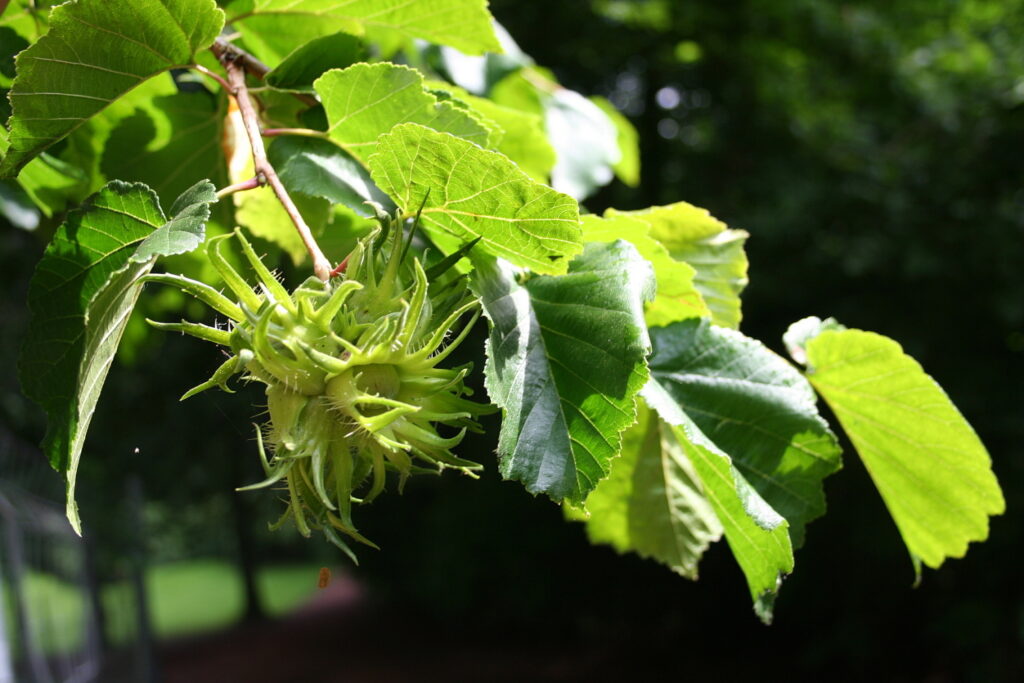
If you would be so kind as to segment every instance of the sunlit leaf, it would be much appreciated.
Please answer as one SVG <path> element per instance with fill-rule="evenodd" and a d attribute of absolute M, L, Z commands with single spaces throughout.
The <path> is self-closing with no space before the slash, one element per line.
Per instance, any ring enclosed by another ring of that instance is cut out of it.
<path fill-rule="evenodd" d="M 448 79 L 460 87 L 477 95 L 483 95 L 494 85 L 510 73 L 533 63 L 532 59 L 522 51 L 505 28 L 495 21 L 492 27 L 501 46 L 501 53 L 489 52 L 482 56 L 469 55 L 455 48 L 444 46 L 436 48 L 443 70 Z"/>
<path fill-rule="evenodd" d="M 489 96 L 495 102 L 503 106 L 530 113 L 543 117 L 544 109 L 541 99 L 542 95 L 538 88 L 528 77 L 541 70 L 536 67 L 528 69 L 522 68 L 507 75 L 496 83 L 491 89 Z"/>
<path fill-rule="evenodd" d="M 486 0 L 349 0 L 343 3 L 336 0 L 236 0 L 228 5 L 229 22 L 241 24 L 244 31 L 258 24 L 260 34 L 271 33 L 276 25 L 277 30 L 304 42 L 316 35 L 301 34 L 294 24 L 313 27 L 325 24 L 331 31 L 368 32 L 387 31 L 444 45 L 449 45 L 470 54 L 481 54 L 486 51 L 500 51 L 500 46 L 494 34 Z"/>
<path fill-rule="evenodd" d="M 651 236 L 665 245 L 672 257 L 687 263 L 697 271 L 694 281 L 712 314 L 712 322 L 723 327 L 738 328 L 741 317 L 740 294 L 748 282 L 747 275 L 748 262 L 743 246 L 748 234 L 741 230 L 727 229 L 725 224 L 711 216 L 707 211 L 684 202 L 635 211 L 619 211 L 610 209 L 605 216 L 626 215 L 649 224 Z"/>
<path fill-rule="evenodd" d="M 493 130 L 482 117 L 449 101 L 442 101 L 424 89 L 424 80 L 419 72 L 408 67 L 383 62 L 374 64 L 360 63 L 346 69 L 328 71 L 313 84 L 321 98 L 327 117 L 329 138 L 353 156 L 364 161 L 375 151 L 378 137 L 401 123 L 416 123 L 475 142 L 484 147 L 489 145 Z"/>
<path fill-rule="evenodd" d="M 18 183 L 31 198 L 36 206 L 48 217 L 63 211 L 69 206 L 81 201 L 88 193 L 88 179 L 82 169 L 43 152 L 24 166 L 18 174 Z"/>
<path fill-rule="evenodd" d="M 145 109 L 139 108 L 131 115 L 120 120 L 107 139 L 100 168 L 106 177 L 145 183 L 156 191 L 164 202 L 169 202 L 193 185 L 196 177 L 208 177 L 221 186 L 227 184 L 222 146 L 222 118 L 213 97 L 205 93 L 180 93 L 152 98 Z"/>
<path fill-rule="evenodd" d="M 804 335 L 808 378 L 836 415 L 864 463 L 891 514 L 918 568 L 920 562 L 935 569 L 948 557 L 962 558 L 970 542 L 987 539 L 989 516 L 1003 513 L 1006 504 L 992 469 L 990 458 L 977 435 L 941 388 L 897 342 L 869 331 L 837 329 L 834 322 L 815 336 Z"/>
<path fill-rule="evenodd" d="M 617 132 L 617 142 L 620 152 L 619 161 L 612 165 L 615 175 L 627 185 L 634 188 L 640 184 L 640 162 L 639 137 L 636 129 L 629 120 L 607 100 L 600 97 L 591 97 L 590 100 L 600 108 L 614 125 Z"/>
<path fill-rule="evenodd" d="M 117 175 L 108 178 L 103 171 L 103 164 L 111 134 L 117 128 L 139 126 L 145 116 L 146 129 L 153 131 L 144 144 L 148 153 L 173 143 L 172 117 L 163 111 L 158 105 L 169 100 L 179 92 L 171 73 L 164 73 L 149 79 L 113 102 L 69 134 L 60 154 L 61 158 L 83 170 L 89 179 L 88 195 L 98 191 L 108 179 L 145 182 L 142 178 L 134 177 L 124 168 L 117 168 L 117 173 L 126 173 L 122 178 Z M 168 191 L 166 197 L 169 202 L 175 195 Z M 134 170 L 141 173 L 145 167 L 135 166 Z M 131 124 L 125 124 L 128 119 L 139 119 Z M 182 181 L 181 191 L 189 186 Z M 216 176 L 210 176 L 216 182 L 220 181 Z"/>
<path fill-rule="evenodd" d="M 619 132 L 614 121 L 595 103 L 576 92 L 560 86 L 550 73 L 541 68 L 529 66 L 509 75 L 496 83 L 490 94 L 492 99 L 503 106 L 543 116 L 546 134 L 556 152 L 556 161 L 551 173 L 552 187 L 581 200 L 612 180 L 614 166 L 622 162 L 623 156 L 619 141 Z"/>
<path fill-rule="evenodd" d="M 529 175 L 540 182 L 547 182 L 552 168 L 555 162 L 555 152 L 544 132 L 543 119 L 538 115 L 497 104 L 493 100 L 473 95 L 466 91 L 450 84 L 429 80 L 426 85 L 429 89 L 449 92 L 501 128 L 503 134 L 493 147 L 507 156 Z"/>
<path fill-rule="evenodd" d="M 541 98 L 544 109 L 546 131 L 556 151 L 556 162 L 551 174 L 553 187 L 578 199 L 584 198 L 613 179 L 613 166 L 619 163 L 622 157 L 618 141 L 618 132 L 614 124 L 598 106 L 575 91 L 559 87 Z"/>
<path fill-rule="evenodd" d="M 503 155 L 482 149 L 470 142 L 414 124 L 403 124 L 378 140 L 378 153 L 369 159 L 372 177 L 379 187 L 393 199 L 398 206 L 411 215 L 421 210 L 421 224 L 435 242 L 460 245 L 480 237 L 479 249 L 539 273 L 565 273 L 570 257 L 581 251 L 578 205 L 574 200 L 532 180 Z"/>
<path fill-rule="evenodd" d="M 602 218 L 592 214 L 581 216 L 584 241 L 606 242 L 623 239 L 633 244 L 642 256 L 653 265 L 657 286 L 656 297 L 645 306 L 645 317 L 649 327 L 665 325 L 688 318 L 709 316 L 710 313 L 694 283 L 695 270 L 685 262 L 674 260 L 663 245 L 649 235 L 649 226 L 642 221 L 623 215 L 618 215 Z"/>

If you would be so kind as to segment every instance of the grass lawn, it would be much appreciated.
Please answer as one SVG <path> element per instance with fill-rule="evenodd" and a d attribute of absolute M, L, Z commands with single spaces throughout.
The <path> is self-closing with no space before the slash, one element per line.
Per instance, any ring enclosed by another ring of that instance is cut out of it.
<path fill-rule="evenodd" d="M 85 600 L 83 595 L 72 585 L 46 573 L 28 572 L 23 577 L 23 589 L 28 612 L 32 615 L 30 631 L 31 637 L 44 654 L 49 655 L 66 652 L 73 652 L 82 648 L 84 641 Z M 13 598 L 10 592 L 10 583 L 4 587 L 4 632 L 11 652 L 16 652 L 20 646 L 19 632 L 15 626 L 15 612 Z"/>
<path fill-rule="evenodd" d="M 219 560 L 195 560 L 150 567 L 147 572 L 146 583 L 152 625 L 157 638 L 167 638 L 215 630 L 230 626 L 242 616 L 244 608 L 244 591 L 241 578 L 232 564 Z M 44 573 L 28 572 L 24 581 L 28 610 L 33 616 L 32 633 L 46 654 L 78 651 L 83 646 L 86 623 L 85 596 L 73 585 Z M 285 565 L 260 568 L 257 576 L 258 588 L 266 609 L 272 615 L 283 615 L 303 602 L 315 592 L 319 565 Z M 108 621 L 108 635 L 115 644 L 129 642 L 135 633 L 135 610 L 130 586 L 126 582 L 104 587 L 102 598 Z M 10 595 L 6 595 L 8 603 L 3 612 L 7 619 L 5 631 L 14 650 L 17 646 Z"/>

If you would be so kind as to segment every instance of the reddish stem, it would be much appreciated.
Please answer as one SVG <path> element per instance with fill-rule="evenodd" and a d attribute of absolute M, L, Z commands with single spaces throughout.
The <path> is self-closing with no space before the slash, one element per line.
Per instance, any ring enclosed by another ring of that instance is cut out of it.
<path fill-rule="evenodd" d="M 261 134 L 258 115 L 249 95 L 245 81 L 246 71 L 240 58 L 232 50 L 219 51 L 220 59 L 226 70 L 230 93 L 235 97 L 247 136 L 250 144 L 256 177 L 260 184 L 266 183 L 270 186 L 296 228 L 312 260 L 314 273 L 322 280 L 329 280 L 332 269 L 330 263 L 319 247 L 308 226 L 295 205 L 273 167 L 267 158 Z"/>
<path fill-rule="evenodd" d="M 339 265 L 330 272 L 330 277 L 336 277 L 342 275 L 345 271 L 347 267 L 349 259 L 349 256 L 346 256 Z"/>
<path fill-rule="evenodd" d="M 192 64 L 191 68 L 203 75 L 204 75 L 218 82 L 226 92 L 231 92 L 231 86 L 222 76 L 202 65 L 198 64 Z"/>

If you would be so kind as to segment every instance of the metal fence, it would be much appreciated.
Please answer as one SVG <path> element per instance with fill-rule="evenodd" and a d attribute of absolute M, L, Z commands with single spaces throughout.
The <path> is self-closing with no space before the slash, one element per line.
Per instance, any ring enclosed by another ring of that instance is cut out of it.
<path fill-rule="evenodd" d="M 38 451 L 27 449 L 14 438 L 0 431 L 0 683 L 84 683 L 98 679 L 102 650 L 97 619 L 96 591 L 90 589 L 85 543 L 72 530 L 65 517 L 62 505 L 30 491 L 52 487 L 33 485 L 46 476 L 47 465 Z"/>

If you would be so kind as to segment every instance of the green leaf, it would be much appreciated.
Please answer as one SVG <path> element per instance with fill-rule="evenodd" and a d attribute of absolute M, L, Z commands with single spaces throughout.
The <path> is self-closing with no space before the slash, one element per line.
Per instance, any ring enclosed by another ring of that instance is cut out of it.
<path fill-rule="evenodd" d="M 361 39 L 346 33 L 334 33 L 311 41 L 303 45 L 287 56 L 285 60 L 267 74 L 264 80 L 268 85 L 280 89 L 307 92 L 313 92 L 313 82 L 325 72 L 331 69 L 348 67 L 364 58 L 365 52 Z"/>
<path fill-rule="evenodd" d="M 920 562 L 937 569 L 946 557 L 963 557 L 969 542 L 985 540 L 988 535 L 988 516 L 1004 513 L 1005 503 L 984 445 L 938 384 L 893 340 L 874 333 L 857 330 L 826 329 L 806 342 L 807 376 L 839 420 L 872 477 L 909 550 L 917 568 Z"/>
<path fill-rule="evenodd" d="M 525 67 L 499 81 L 491 91 L 491 98 L 500 105 L 525 112 L 541 114 L 544 118 L 546 133 L 556 152 L 556 162 L 551 172 L 552 186 L 578 199 L 582 199 L 612 180 L 614 166 L 623 161 L 616 124 L 598 105 L 578 93 L 560 86 L 549 72 L 536 67 Z"/>
<path fill-rule="evenodd" d="M 802 546 L 805 524 L 826 512 L 822 480 L 840 468 L 840 450 L 835 437 L 817 411 L 814 391 L 798 370 L 758 342 L 730 329 L 715 327 L 706 320 L 689 320 L 650 331 L 654 351 L 650 360 L 651 378 L 720 450 L 729 455 L 740 473 L 776 511 L 788 520 L 794 547 Z"/>
<path fill-rule="evenodd" d="M 473 95 L 459 87 L 439 81 L 429 81 L 425 84 L 429 89 L 445 91 L 453 95 L 486 118 L 499 126 L 505 133 L 494 145 L 494 149 L 506 155 L 531 177 L 541 182 L 547 182 L 552 168 L 555 162 L 555 152 L 544 132 L 542 116 L 500 105 L 489 99 Z"/>
<path fill-rule="evenodd" d="M 157 150 L 172 142 L 173 135 L 170 115 L 160 109 L 158 105 L 179 92 L 171 73 L 164 73 L 145 81 L 75 129 L 67 138 L 60 157 L 82 169 L 90 181 L 88 195 L 98 191 L 109 178 L 137 182 L 146 182 L 143 178 L 133 177 L 127 168 L 108 168 L 108 170 L 126 173 L 126 177 L 120 177 L 116 174 L 108 178 L 103 171 L 104 156 L 113 131 L 125 125 L 126 120 L 147 117 L 148 127 L 154 130 L 153 137 L 145 142 L 146 151 Z M 165 190 L 168 202 L 176 196 L 175 192 Z M 135 171 L 150 170 L 143 166 L 134 166 Z M 189 186 L 184 181 L 180 186 L 179 192 Z M 121 142 L 134 143 L 122 137 Z M 209 175 L 215 182 L 218 176 Z"/>
<path fill-rule="evenodd" d="M 488 146 L 494 130 L 483 118 L 449 101 L 442 101 L 424 89 L 422 74 L 408 67 L 383 62 L 374 64 L 360 63 L 346 69 L 328 71 L 313 84 L 321 98 L 327 117 L 329 138 L 351 155 L 365 161 L 376 149 L 378 137 L 401 123 L 416 123 Z"/>
<path fill-rule="evenodd" d="M 243 29 L 253 26 L 255 20 L 263 19 L 261 33 L 271 32 L 276 25 L 279 32 L 293 33 L 290 23 L 298 21 L 304 26 L 328 25 L 333 31 L 342 30 L 353 32 L 364 30 L 372 33 L 380 31 L 397 32 L 410 38 L 418 38 L 444 45 L 449 45 L 469 54 L 481 54 L 487 51 L 500 52 L 501 48 L 494 34 L 486 0 L 349 0 L 343 3 L 336 0 L 237 0 L 229 5 L 230 23 L 242 22 Z"/>
<path fill-rule="evenodd" d="M 644 557 L 653 558 L 685 577 L 696 579 L 699 560 L 709 545 L 721 537 L 722 526 L 706 497 L 696 471 L 670 427 L 642 404 L 639 407 L 637 424 L 622 433 L 622 455 L 613 460 L 609 474 L 586 499 L 588 536 L 593 543 L 609 543 L 620 552 L 633 551 Z"/>
<path fill-rule="evenodd" d="M 530 113 L 543 117 L 544 113 L 541 93 L 536 86 L 530 79 L 537 80 L 535 74 L 545 75 L 544 70 L 536 67 L 520 68 L 499 80 L 491 89 L 489 95 L 492 100 L 503 106 Z"/>
<path fill-rule="evenodd" d="M 622 215 L 603 218 L 590 214 L 581 217 L 584 242 L 609 242 L 621 238 L 634 245 L 642 256 L 652 264 L 656 276 L 657 292 L 655 298 L 646 305 L 645 316 L 648 327 L 659 326 L 690 318 L 710 316 L 710 312 L 694 284 L 695 270 L 686 263 L 672 259 L 665 247 L 649 235 L 649 226 L 644 222 Z"/>
<path fill-rule="evenodd" d="M 562 277 L 533 276 L 520 283 L 507 263 L 492 261 L 473 250 L 475 287 L 491 324 L 485 379 L 489 396 L 504 411 L 498 446 L 503 477 L 521 481 L 531 493 L 545 493 L 554 500 L 580 504 L 608 472 L 611 460 L 620 452 L 621 432 L 633 424 L 636 414 L 635 397 L 648 377 L 645 358 L 650 348 L 643 319 L 643 302 L 652 292 L 651 269 L 630 244 L 621 241 L 609 244 L 590 243 Z"/>
<path fill-rule="evenodd" d="M 384 206 L 387 211 L 391 209 L 391 201 L 375 184 L 366 170 L 357 162 L 332 143 L 323 139 L 295 136 L 284 136 L 273 141 L 268 150 L 269 158 L 287 187 L 311 196 L 322 197 L 333 203 L 347 206 L 362 216 L 373 216 L 372 211 L 365 202 L 374 201 Z"/>
<path fill-rule="evenodd" d="M 17 181 L 41 211 L 48 217 L 58 214 L 66 209 L 69 204 L 78 204 L 88 193 L 88 180 L 85 173 L 79 168 L 46 153 L 42 153 L 24 166 L 18 175 Z"/>
<path fill-rule="evenodd" d="M 642 396 L 664 421 L 672 426 L 673 434 L 696 471 L 706 496 L 721 524 L 731 551 L 745 575 L 754 604 L 755 611 L 764 622 L 770 623 L 774 601 L 784 576 L 792 571 L 794 563 L 787 521 L 768 505 L 737 469 L 732 460 L 707 437 L 657 381 L 652 380 L 643 389 Z"/>
<path fill-rule="evenodd" d="M 415 214 L 422 206 L 421 223 L 430 237 L 443 248 L 461 245 L 478 237 L 482 238 L 477 248 L 539 273 L 552 274 L 564 273 L 570 258 L 581 251 L 578 206 L 574 200 L 532 180 L 503 155 L 481 149 L 470 142 L 414 124 L 403 124 L 378 140 L 378 151 L 369 161 L 372 178 L 407 214 Z"/>
<path fill-rule="evenodd" d="M 50 31 L 17 57 L 17 75 L 10 94 L 14 112 L 9 122 L 10 148 L 0 164 L 0 176 L 11 176 L 39 152 L 65 136 L 116 99 L 157 73 L 193 63 L 195 52 L 212 44 L 223 24 L 223 14 L 213 0 L 78 0 L 55 7 L 50 16 Z"/>
<path fill-rule="evenodd" d="M 170 211 L 172 218 L 151 233 L 139 246 L 132 258 L 136 262 L 145 262 L 157 256 L 167 256 L 191 252 L 205 240 L 205 225 L 210 216 L 210 205 L 218 201 L 215 186 L 208 180 L 202 180 L 181 194 L 172 206 Z"/>
<path fill-rule="evenodd" d="M 633 124 L 607 100 L 600 97 L 588 98 L 601 109 L 613 124 L 617 132 L 617 142 L 620 152 L 620 160 L 612 166 L 615 174 L 622 182 L 631 187 L 637 187 L 640 182 L 640 165 L 639 136 Z"/>
<path fill-rule="evenodd" d="M 43 447 L 53 467 L 67 477 L 67 516 L 78 533 L 81 529 L 74 497 L 74 483 L 85 436 L 107 373 L 130 314 L 141 290 L 140 279 L 152 269 L 155 256 L 141 262 L 131 259 L 139 244 L 167 222 L 154 192 L 143 185 L 111 181 L 79 209 L 71 212 L 50 243 L 30 283 L 29 304 L 32 316 L 19 364 L 19 375 L 26 394 L 46 410 L 49 420 Z M 183 213 L 197 214 L 195 207 L 180 207 Z"/>
<path fill-rule="evenodd" d="M 743 245 L 748 235 L 745 231 L 728 229 L 725 224 L 712 217 L 707 211 L 684 202 L 678 202 L 667 206 L 658 206 L 638 211 L 620 211 L 609 209 L 605 216 L 625 215 L 646 222 L 650 227 L 652 236 L 666 246 L 673 258 L 686 262 L 697 271 L 694 282 L 712 313 L 712 322 L 723 327 L 738 328 L 741 317 L 740 294 L 747 284 L 747 260 Z"/>
<path fill-rule="evenodd" d="M 222 138 L 222 116 L 213 97 L 206 93 L 182 93 L 153 97 L 144 108 L 140 107 L 119 122 L 107 138 L 100 167 L 105 177 L 145 183 L 156 191 L 163 202 L 169 202 L 193 185 L 197 176 L 211 178 L 217 185 L 227 185 Z"/>

